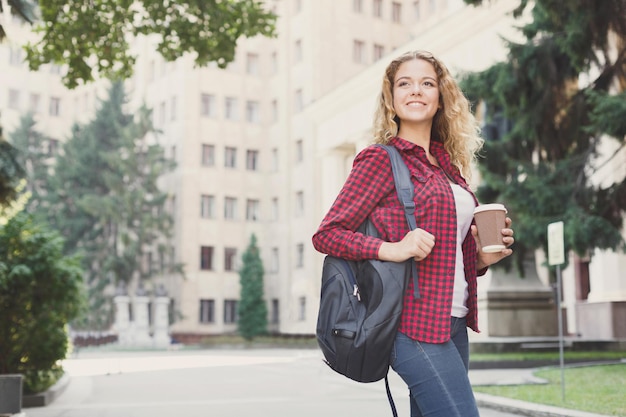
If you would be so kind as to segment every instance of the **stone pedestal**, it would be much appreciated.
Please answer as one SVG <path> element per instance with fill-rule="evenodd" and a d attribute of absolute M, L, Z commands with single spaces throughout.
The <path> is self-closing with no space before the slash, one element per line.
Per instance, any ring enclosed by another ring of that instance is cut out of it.
<path fill-rule="evenodd" d="M 127 346 L 131 345 L 132 341 L 130 330 L 131 323 L 130 322 L 130 315 L 129 308 L 130 298 L 126 295 L 116 295 L 113 300 L 115 305 L 115 320 L 114 327 L 118 334 L 118 343 L 123 346 Z"/>
<path fill-rule="evenodd" d="M 0 374 L 0 414 L 3 415 L 7 414 L 10 415 L 20 413 L 22 408 L 22 384 L 23 376 L 20 374 Z"/>
<path fill-rule="evenodd" d="M 133 299 L 133 305 L 134 319 L 132 325 L 132 346 L 152 346 L 152 341 L 150 336 L 149 313 L 149 304 L 150 300 L 149 297 L 141 295 L 136 295 Z"/>
<path fill-rule="evenodd" d="M 486 336 L 495 337 L 521 337 L 544 336 L 558 336 L 558 321 L 553 289 L 543 284 L 537 275 L 534 258 L 525 263 L 525 276 L 523 277 L 514 269 L 507 271 L 497 268 L 491 268 L 491 278 L 486 289 L 479 291 L 479 313 L 481 330 Z"/>
<path fill-rule="evenodd" d="M 155 347 L 166 347 L 170 345 L 168 312 L 169 298 L 167 297 L 161 296 L 154 299 L 154 300 L 153 341 Z"/>
<path fill-rule="evenodd" d="M 615 301 L 593 302 L 581 301 L 576 304 L 576 316 L 578 321 L 577 326 L 578 330 L 582 337 L 594 339 L 626 339 L 626 301 Z"/>

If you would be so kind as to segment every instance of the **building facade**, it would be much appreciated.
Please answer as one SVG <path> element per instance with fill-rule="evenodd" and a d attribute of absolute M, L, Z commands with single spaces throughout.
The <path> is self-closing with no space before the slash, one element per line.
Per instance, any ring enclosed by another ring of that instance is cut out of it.
<path fill-rule="evenodd" d="M 313 249 L 310 239 L 344 181 L 355 153 L 369 143 L 374 106 L 385 66 L 392 57 L 411 49 L 428 49 L 442 59 L 454 73 L 481 70 L 506 57 L 501 37 L 516 38 L 511 12 L 517 1 L 499 0 L 478 8 L 468 7 L 460 0 L 269 0 L 264 3 L 278 14 L 277 37 L 240 40 L 235 61 L 224 70 L 211 66 L 195 69 L 191 55 L 168 64 L 155 51 L 153 38 L 140 38 L 132 45 L 138 57 L 133 77 L 126 82 L 130 110 L 145 104 L 153 110 L 153 122 L 160 132 L 153 137 L 178 164 L 175 171 L 163 178 L 162 185 L 171 194 L 167 206 L 175 220 L 174 243 L 176 259 L 185 265 L 185 277 L 158 277 L 173 300 L 172 336 L 182 341 L 195 341 L 204 336 L 236 332 L 240 259 L 253 234 L 257 237 L 265 270 L 265 291 L 271 331 L 288 334 L 313 334 L 315 327 L 323 256 Z M 10 41 L 29 38 L 29 28 L 16 21 L 8 22 L 10 42 L 0 45 L 0 94 L 0 114 L 6 137 L 16 126 L 22 113 L 35 110 L 39 129 L 62 141 L 68 135 L 73 122 L 86 122 L 94 113 L 99 99 L 106 97 L 107 82 L 97 82 L 68 92 L 59 81 L 60 68 L 50 67 L 30 73 L 22 62 L 18 44 Z M 594 287 L 589 299 L 626 301 L 626 289 L 617 272 L 596 274 L 595 268 L 626 263 L 624 255 L 610 253 L 611 264 L 591 262 Z M 577 333 L 576 305 L 581 301 L 571 289 L 579 282 L 573 270 L 565 273 L 566 302 L 570 333 Z M 480 284 L 485 291 L 490 285 L 489 276 Z"/>

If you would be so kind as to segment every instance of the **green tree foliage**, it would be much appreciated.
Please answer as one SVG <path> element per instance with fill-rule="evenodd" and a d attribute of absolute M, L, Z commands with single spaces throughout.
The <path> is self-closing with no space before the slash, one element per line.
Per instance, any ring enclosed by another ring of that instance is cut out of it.
<path fill-rule="evenodd" d="M 626 143 L 626 1 L 622 0 L 537 0 L 533 2 L 522 0 L 514 15 L 519 16 L 530 6 L 532 20 L 520 28 L 526 40 L 520 43 L 507 41 L 508 59 L 478 73 L 470 74 L 463 80 L 463 87 L 471 99 L 486 104 L 485 149 L 479 167 L 484 180 L 477 193 L 483 202 L 501 201 L 506 204 L 515 223 L 518 261 L 528 251 L 538 248 L 547 249 L 546 225 L 555 221 L 564 220 L 566 248 L 581 254 L 591 253 L 593 249 L 617 249 L 625 245 L 620 233 L 626 208 L 626 183 L 623 177 L 611 183 L 594 181 L 593 176 L 600 168 L 600 145 L 612 144 L 619 151 Z M 464 0 L 471 4 L 481 4 L 480 0 Z"/>
<path fill-rule="evenodd" d="M 259 253 L 256 236 L 252 234 L 250 242 L 242 258 L 243 263 L 239 273 L 240 277 L 241 293 L 238 305 L 238 328 L 240 335 L 247 340 L 251 340 L 257 336 L 267 334 L 267 307 L 264 298 L 264 287 L 263 283 L 264 269 Z"/>
<path fill-rule="evenodd" d="M 45 195 L 45 190 L 50 172 L 50 166 L 53 159 L 51 144 L 53 140 L 42 133 L 38 132 L 35 127 L 36 123 L 32 113 L 28 113 L 21 118 L 20 124 L 10 135 L 12 145 L 18 150 L 16 157 L 17 163 L 24 169 L 26 181 L 26 190 L 30 195 L 32 202 L 40 201 Z"/>
<path fill-rule="evenodd" d="M 90 311 L 89 322 L 82 324 L 92 329 L 106 328 L 111 321 L 110 301 L 105 295 L 105 289 L 136 280 L 143 283 L 165 274 L 180 273 L 182 268 L 172 261 L 170 239 L 173 220 L 164 207 L 168 195 L 159 189 L 158 180 L 174 168 L 174 162 L 165 157 L 162 147 L 150 140 L 155 133 L 150 121 L 150 112 L 144 108 L 139 110 L 136 116 L 124 112 L 125 94 L 121 82 L 111 86 L 108 99 L 101 103 L 94 120 L 85 126 L 75 126 L 72 133 L 53 163 L 55 175 L 46 175 L 47 186 L 43 198 L 32 198 L 28 208 L 46 220 L 66 238 L 65 253 L 81 253 L 89 291 Z M 35 178 L 36 183 L 45 179 Z"/>
<path fill-rule="evenodd" d="M 158 0 L 38 0 L 40 20 L 36 20 L 35 29 L 41 36 L 40 41 L 26 45 L 27 60 L 31 69 L 36 71 L 42 64 L 51 63 L 68 66 L 63 82 L 70 88 L 92 80 L 95 74 L 112 79 L 126 79 L 132 74 L 136 57 L 130 51 L 129 42 L 138 36 L 154 35 L 157 40 L 157 51 L 170 62 L 190 52 L 199 67 L 215 61 L 222 69 L 234 59 L 237 41 L 242 37 L 275 36 L 275 16 L 258 0 L 188 0 L 182 1 Z M 29 21 L 31 14 L 23 11 L 32 2 L 9 0 L 13 10 Z M 4 31 L 0 25 L 0 41 Z"/>
<path fill-rule="evenodd" d="M 65 358 L 68 347 L 68 336 L 66 332 L 66 325 L 79 314 L 84 304 L 82 273 L 79 258 L 63 256 L 63 241 L 58 233 L 48 230 L 34 221 L 31 215 L 22 212 L 11 219 L 4 226 L 0 225 L 0 318 L 0 373 L 20 373 L 24 375 L 26 392 L 37 386 L 41 376 L 47 371 L 58 369 L 58 360 Z"/>
<path fill-rule="evenodd" d="M 17 150 L 8 142 L 2 138 L 1 129 L 0 130 L 0 207 L 5 206 L 17 197 L 17 188 L 21 179 L 23 178 L 25 174 L 22 166 L 18 163 L 17 156 Z"/>

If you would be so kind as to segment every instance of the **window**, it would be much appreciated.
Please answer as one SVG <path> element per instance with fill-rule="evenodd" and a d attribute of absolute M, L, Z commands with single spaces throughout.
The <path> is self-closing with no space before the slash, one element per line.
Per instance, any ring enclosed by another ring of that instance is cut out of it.
<path fill-rule="evenodd" d="M 211 94 L 201 94 L 201 107 L 200 111 L 202 116 L 207 117 L 216 117 L 216 111 L 215 96 Z"/>
<path fill-rule="evenodd" d="M 304 195 L 303 191 L 297 191 L 295 197 L 295 213 L 296 217 L 301 217 L 304 213 Z"/>
<path fill-rule="evenodd" d="M 246 59 L 246 70 L 247 74 L 252 75 L 258 75 L 259 73 L 259 55 L 255 53 L 248 53 Z"/>
<path fill-rule="evenodd" d="M 272 272 L 277 273 L 279 270 L 279 249 L 275 247 L 271 249 L 270 270 Z"/>
<path fill-rule="evenodd" d="M 272 299 L 271 302 L 270 323 L 273 324 L 278 324 L 280 320 L 279 299 Z"/>
<path fill-rule="evenodd" d="M 166 116 L 166 104 L 165 102 L 161 102 L 159 106 L 159 113 L 158 120 L 159 126 L 163 126 L 165 124 Z"/>
<path fill-rule="evenodd" d="M 300 297 L 299 300 L 298 305 L 299 303 L 299 313 L 298 317 L 300 321 L 305 321 L 306 319 L 306 297 Z"/>
<path fill-rule="evenodd" d="M 246 118 L 247 122 L 252 123 L 259 123 L 260 121 L 260 106 L 258 101 L 247 101 L 246 104 Z"/>
<path fill-rule="evenodd" d="M 228 168 L 236 168 L 236 157 L 237 149 L 233 147 L 226 147 L 225 150 L 225 157 L 224 166 Z"/>
<path fill-rule="evenodd" d="M 278 71 L 278 57 L 277 52 L 273 52 L 271 55 L 271 62 L 272 70 L 272 74 L 276 74 Z"/>
<path fill-rule="evenodd" d="M 170 120 L 172 121 L 176 120 L 177 106 L 177 98 L 176 96 L 172 96 L 170 100 Z"/>
<path fill-rule="evenodd" d="M 279 202 L 278 198 L 274 197 L 271 201 L 271 221 L 275 221 L 279 220 Z"/>
<path fill-rule="evenodd" d="M 176 197 L 174 194 L 169 201 L 168 211 L 173 218 L 175 218 L 177 213 L 176 214 L 176 210 L 177 204 Z"/>
<path fill-rule="evenodd" d="M 294 44 L 294 61 L 297 63 L 302 61 L 302 41 L 300 40 L 296 40 Z"/>
<path fill-rule="evenodd" d="M 362 13 L 363 9 L 363 0 L 353 0 L 353 11 L 356 13 Z"/>
<path fill-rule="evenodd" d="M 51 97 L 49 103 L 49 115 L 52 116 L 59 116 L 60 114 L 60 109 L 61 103 L 60 98 L 55 97 Z"/>
<path fill-rule="evenodd" d="M 421 17 L 420 12 L 420 2 L 419 0 L 415 0 L 413 4 L 414 14 L 415 20 L 418 21 L 419 21 Z"/>
<path fill-rule="evenodd" d="M 237 261 L 236 256 L 237 258 L 237 249 L 235 248 L 225 248 L 224 251 L 224 270 L 227 271 L 236 271 L 237 267 L 236 265 Z"/>
<path fill-rule="evenodd" d="M 232 324 L 236 323 L 238 319 L 237 306 L 237 300 L 224 300 L 224 324 Z"/>
<path fill-rule="evenodd" d="M 402 4 L 397 2 L 393 2 L 392 5 L 392 21 L 395 23 L 401 23 L 402 5 Z"/>
<path fill-rule="evenodd" d="M 430 13 L 434 13 L 436 11 L 437 5 L 437 0 L 430 0 L 429 3 L 429 5 Z"/>
<path fill-rule="evenodd" d="M 232 197 L 226 197 L 224 203 L 224 218 L 227 219 L 236 219 L 237 205 L 237 199 Z"/>
<path fill-rule="evenodd" d="M 294 98 L 294 110 L 297 112 L 301 112 L 304 107 L 303 97 L 303 93 L 301 89 L 299 89 L 295 91 Z"/>
<path fill-rule="evenodd" d="M 200 306 L 199 323 L 215 323 L 215 301 L 211 299 L 200 299 Z"/>
<path fill-rule="evenodd" d="M 230 97 L 226 97 L 225 100 L 225 118 L 229 120 L 234 120 L 234 121 L 238 120 L 238 114 L 237 109 L 238 103 L 236 98 Z"/>
<path fill-rule="evenodd" d="M 31 93 L 30 95 L 29 110 L 34 113 L 36 113 L 40 112 L 40 95 L 35 93 Z"/>
<path fill-rule="evenodd" d="M 378 44 L 374 44 L 373 49 L 373 57 L 374 61 L 377 61 L 384 57 L 385 52 L 384 51 L 384 46 Z"/>
<path fill-rule="evenodd" d="M 148 79 L 150 81 L 154 81 L 155 77 L 155 61 L 153 60 L 151 60 L 149 64 Z"/>
<path fill-rule="evenodd" d="M 258 169 L 259 151 L 255 150 L 247 150 L 246 155 L 246 169 L 250 171 L 257 171 Z"/>
<path fill-rule="evenodd" d="M 279 163 L 278 150 L 277 148 L 273 148 L 271 151 L 271 161 L 272 165 L 271 165 L 273 173 L 278 171 Z"/>
<path fill-rule="evenodd" d="M 176 145 L 172 145 L 170 149 L 170 155 L 172 160 L 175 161 L 176 161 Z"/>
<path fill-rule="evenodd" d="M 382 16 L 382 0 L 373 0 L 373 15 L 376 17 L 381 18 Z"/>
<path fill-rule="evenodd" d="M 9 90 L 8 107 L 12 109 L 19 109 L 20 95 L 20 90 L 10 89 Z"/>
<path fill-rule="evenodd" d="M 295 161 L 299 163 L 303 161 L 303 141 L 300 139 L 296 141 L 295 146 Z"/>
<path fill-rule="evenodd" d="M 278 120 L 278 103 L 276 99 L 273 99 L 271 103 L 271 108 L 272 116 L 271 114 L 272 120 L 272 122 L 277 122 Z"/>
<path fill-rule="evenodd" d="M 203 270 L 213 270 L 213 256 L 214 248 L 210 246 L 201 246 L 201 254 L 200 269 Z"/>
<path fill-rule="evenodd" d="M 358 40 L 354 40 L 353 43 L 353 61 L 356 63 L 361 64 L 365 62 L 365 43 L 362 41 Z"/>
<path fill-rule="evenodd" d="M 294 0 L 295 2 L 295 12 L 298 13 L 302 10 L 302 0 Z"/>
<path fill-rule="evenodd" d="M 22 64 L 22 49 L 18 47 L 10 47 L 9 51 L 10 55 L 9 58 L 9 62 L 11 66 L 21 66 Z"/>
<path fill-rule="evenodd" d="M 215 197 L 212 195 L 201 195 L 201 205 L 200 209 L 202 218 L 215 218 Z"/>
<path fill-rule="evenodd" d="M 259 200 L 255 199 L 248 199 L 246 202 L 246 220 L 251 221 L 258 221 L 259 219 L 260 204 Z"/>
<path fill-rule="evenodd" d="M 59 141 L 55 139 L 50 139 L 49 138 L 48 143 L 47 155 L 51 157 L 57 155 L 59 146 Z"/>
<path fill-rule="evenodd" d="M 206 144 L 202 144 L 202 161 L 201 161 L 203 166 L 214 166 L 215 164 L 215 147 L 214 145 Z"/>
<path fill-rule="evenodd" d="M 85 92 L 84 96 L 83 94 L 83 103 L 84 109 L 89 109 L 90 107 L 89 93 L 88 92 Z M 156 111 L 154 111 L 153 114 L 154 119 L 153 119 L 155 122 L 156 123 L 157 118 Z"/>
<path fill-rule="evenodd" d="M 302 268 L 304 265 L 304 243 L 300 243 L 296 245 L 296 268 Z"/>

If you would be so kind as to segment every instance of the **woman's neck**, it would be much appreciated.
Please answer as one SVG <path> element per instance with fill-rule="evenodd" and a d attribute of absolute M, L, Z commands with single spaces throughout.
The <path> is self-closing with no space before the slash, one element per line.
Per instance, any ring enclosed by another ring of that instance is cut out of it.
<path fill-rule="evenodd" d="M 398 136 L 421 147 L 429 154 L 430 149 L 431 129 L 431 125 L 408 125 L 404 124 L 406 125 L 402 125 L 398 132 Z"/>

